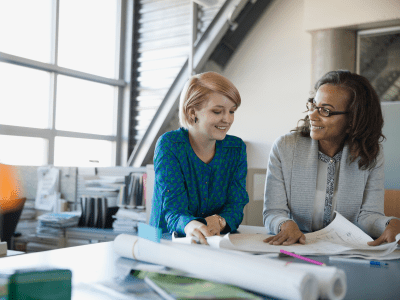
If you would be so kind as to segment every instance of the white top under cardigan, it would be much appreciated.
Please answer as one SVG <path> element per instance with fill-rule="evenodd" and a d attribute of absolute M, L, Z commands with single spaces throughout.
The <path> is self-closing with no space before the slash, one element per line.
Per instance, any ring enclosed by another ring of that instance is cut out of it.
<path fill-rule="evenodd" d="M 316 231 L 323 228 L 323 223 L 325 204 L 326 189 L 327 183 L 327 178 L 328 174 L 327 171 L 328 167 L 328 163 L 318 160 L 318 164 L 317 179 L 315 196 L 314 203 L 314 207 L 312 221 L 312 231 Z M 340 162 L 335 162 L 334 189 L 332 201 L 331 220 L 332 220 L 336 206 L 337 193 L 338 183 L 337 185 L 340 166 Z"/>
<path fill-rule="evenodd" d="M 293 219 L 303 232 L 313 232 L 312 228 L 318 168 L 318 141 L 313 140 L 309 137 L 302 137 L 298 132 L 293 132 L 280 137 L 276 140 L 271 150 L 268 167 L 264 199 L 263 219 L 265 227 L 273 234 L 277 234 L 279 224 L 283 221 Z M 360 170 L 358 166 L 359 157 L 353 163 L 349 163 L 349 147 L 345 143 L 338 173 L 338 179 L 335 184 L 337 188 L 336 197 L 336 210 L 347 219 L 356 225 L 373 238 L 379 237 L 386 227 L 386 223 L 395 217 L 385 217 L 384 212 L 384 167 L 383 150 L 379 154 L 374 167 L 366 170 Z"/>

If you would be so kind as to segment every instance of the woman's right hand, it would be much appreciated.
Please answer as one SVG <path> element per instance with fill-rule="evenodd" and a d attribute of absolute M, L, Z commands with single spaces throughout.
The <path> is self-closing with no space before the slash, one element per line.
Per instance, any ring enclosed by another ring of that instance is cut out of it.
<path fill-rule="evenodd" d="M 199 240 L 201 244 L 205 244 L 208 245 L 207 241 L 205 237 L 207 237 L 212 236 L 207 226 L 199 221 L 193 220 L 186 225 L 184 229 L 186 236 L 190 236 L 197 237 Z"/>
<path fill-rule="evenodd" d="M 281 229 L 279 233 L 264 240 L 263 241 L 263 242 L 268 243 L 272 245 L 290 245 L 295 243 L 298 242 L 302 244 L 305 244 L 306 239 L 305 235 L 301 232 L 297 224 L 293 221 L 287 221 L 281 225 Z"/>

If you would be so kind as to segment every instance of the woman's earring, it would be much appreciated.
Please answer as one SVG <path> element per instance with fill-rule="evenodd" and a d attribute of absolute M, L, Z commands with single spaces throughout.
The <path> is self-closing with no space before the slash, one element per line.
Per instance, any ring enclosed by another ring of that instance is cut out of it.
<path fill-rule="evenodd" d="M 196 116 L 194 121 L 195 121 L 196 124 L 197 122 L 197 118 Z"/>

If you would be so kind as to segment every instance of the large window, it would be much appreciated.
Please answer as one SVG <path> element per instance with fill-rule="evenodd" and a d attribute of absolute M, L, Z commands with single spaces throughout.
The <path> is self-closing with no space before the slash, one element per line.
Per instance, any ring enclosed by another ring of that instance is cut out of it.
<path fill-rule="evenodd" d="M 113 166 L 121 164 L 122 143 L 124 122 L 122 110 L 129 101 L 129 76 L 130 72 L 127 61 L 131 45 L 128 33 L 132 30 L 127 27 L 131 22 L 127 8 L 132 1 L 126 0 L 22 0 L 16 1 L 0 0 L 0 163 L 19 165 L 41 165 L 52 164 L 60 166 Z"/>
<path fill-rule="evenodd" d="M 400 101 L 400 27 L 392 27 L 390 28 L 367 30 L 358 32 L 358 73 L 369 79 L 369 80 L 374 87 L 383 103 L 397 102 Z"/>

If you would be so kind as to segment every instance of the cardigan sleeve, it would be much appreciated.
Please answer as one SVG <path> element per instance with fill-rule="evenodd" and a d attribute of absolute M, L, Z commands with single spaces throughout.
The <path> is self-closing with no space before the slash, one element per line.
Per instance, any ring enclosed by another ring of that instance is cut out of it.
<path fill-rule="evenodd" d="M 179 161 L 173 152 L 170 148 L 170 144 L 166 141 L 160 140 L 156 148 L 154 160 L 155 176 L 155 183 L 159 197 L 153 199 L 159 203 L 153 203 L 153 205 L 157 205 L 162 212 L 160 215 L 165 216 L 165 220 L 167 224 L 167 228 L 169 232 L 177 231 L 179 235 L 185 235 L 184 230 L 185 226 L 192 220 L 197 220 L 205 224 L 207 223 L 204 218 L 193 217 L 188 210 L 188 200 L 187 193 L 185 189 L 184 177 L 182 171 Z"/>
<path fill-rule="evenodd" d="M 363 200 L 357 220 L 359 227 L 373 238 L 378 238 L 382 234 L 386 227 L 387 222 L 396 217 L 386 217 L 384 214 L 384 160 L 382 148 L 379 155 L 378 155 L 375 167 L 370 170 L 368 176 L 364 191 Z"/>
<path fill-rule="evenodd" d="M 249 198 L 246 189 L 247 163 L 246 145 L 242 141 L 239 157 L 239 162 L 235 171 L 233 175 L 233 178 L 229 185 L 227 197 L 227 200 L 221 211 L 220 210 L 219 215 L 225 219 L 230 228 L 232 232 L 236 231 L 243 219 L 243 212 L 245 205 L 249 202 Z"/>
<path fill-rule="evenodd" d="M 279 224 L 287 220 L 290 220 L 290 210 L 288 206 L 288 201 L 286 192 L 284 176 L 283 176 L 281 156 L 280 152 L 285 146 L 285 141 L 284 137 L 280 137 L 274 143 L 270 153 L 265 186 L 263 216 L 264 225 L 270 233 L 277 234 L 279 229 Z"/>

